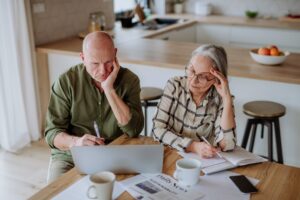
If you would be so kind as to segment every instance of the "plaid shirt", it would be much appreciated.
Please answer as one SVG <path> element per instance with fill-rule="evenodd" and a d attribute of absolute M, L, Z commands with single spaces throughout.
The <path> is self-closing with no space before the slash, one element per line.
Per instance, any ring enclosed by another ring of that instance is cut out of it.
<path fill-rule="evenodd" d="M 184 151 L 186 147 L 190 145 L 192 141 L 201 141 L 201 136 L 204 136 L 212 145 L 217 146 L 220 141 L 225 138 L 226 147 L 225 150 L 230 150 L 234 148 L 236 141 L 234 128 L 229 130 L 223 130 L 220 125 L 223 108 L 222 100 L 213 86 L 211 88 L 205 98 L 198 107 L 193 100 L 187 84 L 187 77 L 174 77 L 168 81 L 161 99 L 158 105 L 156 113 L 153 119 L 153 128 L 152 132 L 154 139 L 172 147 L 180 151 Z"/>

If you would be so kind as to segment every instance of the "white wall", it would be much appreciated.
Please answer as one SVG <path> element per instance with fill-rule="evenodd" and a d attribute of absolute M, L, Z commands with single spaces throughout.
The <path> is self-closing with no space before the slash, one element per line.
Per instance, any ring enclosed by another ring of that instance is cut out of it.
<path fill-rule="evenodd" d="M 300 0 L 187 0 L 185 4 L 185 8 L 186 12 L 190 13 L 194 13 L 195 2 L 210 2 L 213 6 L 213 13 L 218 14 L 234 16 L 244 16 L 245 10 L 250 9 L 256 9 L 260 15 L 266 16 L 279 17 L 284 15 L 288 13 L 288 11 L 299 14 L 300 6 Z"/>
<path fill-rule="evenodd" d="M 299 121 L 300 111 L 300 106 L 299 102 L 300 96 L 300 84 L 291 84 L 269 81 L 256 80 L 244 78 L 230 77 L 230 86 L 232 94 L 236 95 L 235 106 L 237 125 L 237 129 L 238 143 L 241 144 L 246 124 L 247 116 L 243 112 L 243 105 L 247 102 L 257 100 L 267 100 L 279 103 L 286 107 L 286 115 L 280 118 L 281 134 L 282 146 L 285 165 L 286 164 L 300 167 L 300 156 L 299 158 L 300 147 L 299 143 L 300 139 L 300 125 Z M 260 137 L 260 133 L 261 127 L 259 126 L 257 130 L 256 138 L 254 148 L 254 152 L 263 155 L 267 155 L 267 130 L 265 127 L 265 132 L 263 140 Z M 273 145 L 275 160 L 277 157 L 276 146 Z M 276 144 L 274 141 L 273 144 Z"/>
<path fill-rule="evenodd" d="M 101 11 L 105 15 L 106 21 L 106 28 L 111 30 L 114 26 L 115 19 L 113 9 L 113 1 L 109 0 L 90 0 L 86 1 L 82 0 L 30 0 L 32 13 L 33 26 L 35 38 L 35 44 L 38 45 L 54 41 L 76 35 L 80 32 L 87 31 L 88 27 L 89 19 L 89 13 Z M 35 13 L 34 5 L 44 5 L 44 11 Z"/>

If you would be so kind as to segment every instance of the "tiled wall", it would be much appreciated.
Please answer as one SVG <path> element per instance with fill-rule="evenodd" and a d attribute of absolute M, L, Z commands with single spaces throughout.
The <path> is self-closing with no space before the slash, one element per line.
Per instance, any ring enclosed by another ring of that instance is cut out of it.
<path fill-rule="evenodd" d="M 113 0 L 30 0 L 31 4 L 32 15 L 34 32 L 35 40 L 36 45 L 42 44 L 53 41 L 68 37 L 73 35 L 77 35 L 78 33 L 87 29 L 89 17 L 89 13 L 99 11 L 101 11 L 105 14 L 107 27 L 109 28 L 113 28 L 114 23 L 113 4 Z M 45 7 L 45 12 L 39 13 L 33 13 L 33 4 L 40 2 L 44 3 Z"/>
<path fill-rule="evenodd" d="M 213 14 L 221 14 L 235 16 L 244 16 L 245 10 L 250 9 L 255 9 L 259 12 L 260 16 L 277 17 L 283 16 L 289 12 L 296 13 L 300 14 L 300 0 L 187 0 L 185 3 L 185 8 L 186 12 L 190 13 L 194 13 L 195 2 L 210 2 L 213 6 Z"/>

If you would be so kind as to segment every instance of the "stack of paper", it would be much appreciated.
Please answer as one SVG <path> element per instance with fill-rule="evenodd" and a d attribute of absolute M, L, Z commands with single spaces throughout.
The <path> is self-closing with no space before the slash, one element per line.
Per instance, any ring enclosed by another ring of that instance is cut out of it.
<path fill-rule="evenodd" d="M 203 193 L 198 191 L 191 187 L 184 186 L 179 184 L 177 180 L 165 174 L 141 174 L 134 177 L 125 180 L 119 183 L 123 185 L 127 192 L 136 199 L 151 200 L 198 200 L 203 198 Z"/>
<path fill-rule="evenodd" d="M 64 200 L 68 199 L 77 200 L 90 200 L 87 196 L 87 191 L 90 185 L 92 185 L 92 184 L 89 179 L 89 175 L 87 175 L 73 184 L 69 187 L 51 199 L 54 200 Z M 123 187 L 120 186 L 119 182 L 115 182 L 114 188 L 113 191 L 113 199 L 117 199 L 124 191 Z"/>
<path fill-rule="evenodd" d="M 230 179 L 229 176 L 234 176 L 239 174 L 233 172 L 227 171 L 223 172 L 222 172 L 207 176 L 201 176 L 199 182 L 195 187 L 196 190 L 203 193 L 205 195 L 204 196 L 203 200 L 221 200 L 225 199 L 236 200 L 249 200 L 250 198 L 250 194 L 246 194 L 241 192 Z M 247 177 L 250 182 L 254 185 L 256 185 L 259 181 L 259 180 L 252 178 Z"/>

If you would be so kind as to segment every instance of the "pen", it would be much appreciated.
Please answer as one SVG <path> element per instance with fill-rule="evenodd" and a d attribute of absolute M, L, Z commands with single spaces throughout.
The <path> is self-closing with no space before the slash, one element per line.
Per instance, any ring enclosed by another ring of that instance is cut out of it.
<path fill-rule="evenodd" d="M 98 125 L 97 124 L 95 120 L 94 122 L 94 127 L 96 134 L 98 138 L 101 138 Z"/>
<path fill-rule="evenodd" d="M 201 136 L 201 139 L 206 143 L 210 145 L 212 145 L 204 138 L 206 137 Z M 224 158 L 223 157 L 220 153 L 216 152 L 216 153 L 220 158 Z"/>

